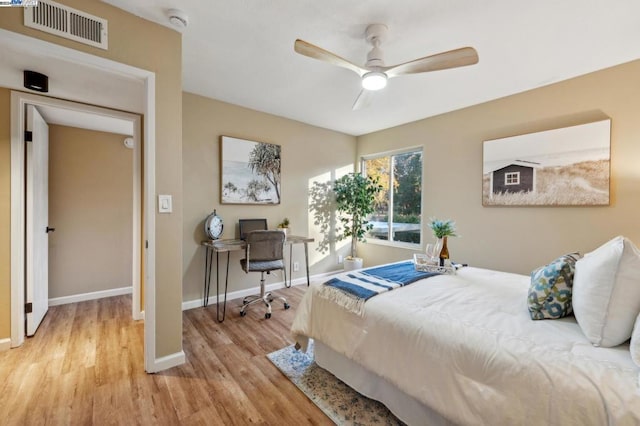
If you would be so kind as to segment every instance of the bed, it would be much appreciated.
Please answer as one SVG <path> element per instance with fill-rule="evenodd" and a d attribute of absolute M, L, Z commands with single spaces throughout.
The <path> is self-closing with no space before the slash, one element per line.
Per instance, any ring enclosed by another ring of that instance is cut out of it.
<path fill-rule="evenodd" d="M 553 425 L 623 425 L 640 424 L 639 369 L 632 360 L 628 342 L 610 348 L 596 347 L 587 339 L 573 316 L 555 320 L 531 321 L 527 308 L 528 276 L 470 267 L 464 267 L 454 275 L 433 276 L 376 296 L 366 301 L 361 316 L 343 308 L 322 295 L 322 284 L 312 284 L 300 303 L 292 327 L 293 338 L 304 351 L 310 339 L 314 340 L 316 362 L 363 394 L 381 401 L 400 419 L 409 424 L 514 425 L 518 424 Z"/>

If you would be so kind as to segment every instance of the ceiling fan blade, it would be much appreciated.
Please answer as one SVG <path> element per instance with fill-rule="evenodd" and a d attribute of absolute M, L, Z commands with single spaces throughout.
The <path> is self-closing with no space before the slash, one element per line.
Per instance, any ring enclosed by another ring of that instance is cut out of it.
<path fill-rule="evenodd" d="M 330 52 L 305 41 L 297 39 L 294 45 L 294 50 L 298 53 L 305 56 L 327 62 L 353 71 L 361 76 L 369 71 L 350 62 L 345 59 Z"/>
<path fill-rule="evenodd" d="M 362 89 L 360 93 L 354 103 L 352 109 L 357 110 L 365 108 L 371 105 L 374 97 L 373 91 Z"/>
<path fill-rule="evenodd" d="M 400 75 L 434 71 L 465 66 L 476 64 L 479 59 L 476 50 L 471 47 L 465 47 L 425 57 L 401 64 L 382 68 L 382 71 L 386 73 L 389 78 Z"/>

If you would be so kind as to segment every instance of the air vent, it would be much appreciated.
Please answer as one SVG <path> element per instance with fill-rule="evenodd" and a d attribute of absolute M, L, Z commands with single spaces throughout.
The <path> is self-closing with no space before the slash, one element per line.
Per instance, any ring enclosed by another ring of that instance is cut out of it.
<path fill-rule="evenodd" d="M 45 1 L 39 0 L 37 7 L 24 8 L 24 25 L 33 28 L 65 38 L 107 50 L 108 46 L 107 33 L 107 20 L 93 16 L 78 10 L 72 8 L 49 0 Z"/>

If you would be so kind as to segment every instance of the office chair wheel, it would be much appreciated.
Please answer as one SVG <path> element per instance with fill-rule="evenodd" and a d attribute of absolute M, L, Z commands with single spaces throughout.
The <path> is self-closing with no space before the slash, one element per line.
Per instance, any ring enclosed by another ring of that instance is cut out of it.
<path fill-rule="evenodd" d="M 240 316 L 242 317 L 246 316 L 247 312 L 245 311 L 240 311 Z"/>
<path fill-rule="evenodd" d="M 270 319 L 271 317 L 271 313 L 265 313 L 265 319 Z"/>
<path fill-rule="evenodd" d="M 284 303 L 284 309 L 286 310 L 290 308 L 290 305 L 288 303 Z"/>

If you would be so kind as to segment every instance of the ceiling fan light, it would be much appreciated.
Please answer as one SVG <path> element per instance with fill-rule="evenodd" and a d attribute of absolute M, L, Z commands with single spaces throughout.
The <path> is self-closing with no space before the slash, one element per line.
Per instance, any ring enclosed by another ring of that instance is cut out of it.
<path fill-rule="evenodd" d="M 385 73 L 377 71 L 373 71 L 367 73 L 363 75 L 362 80 L 362 86 L 364 89 L 374 91 L 379 90 L 385 87 L 387 83 L 387 77 Z"/>

